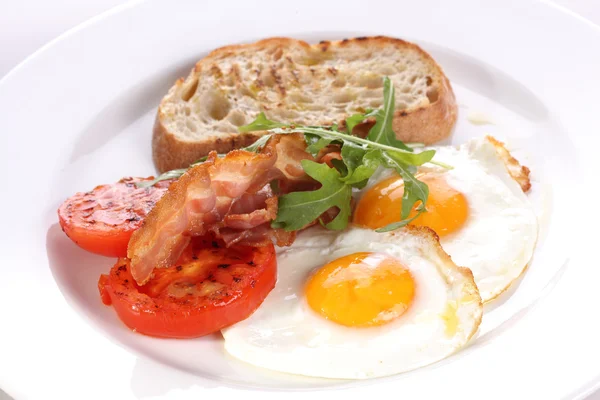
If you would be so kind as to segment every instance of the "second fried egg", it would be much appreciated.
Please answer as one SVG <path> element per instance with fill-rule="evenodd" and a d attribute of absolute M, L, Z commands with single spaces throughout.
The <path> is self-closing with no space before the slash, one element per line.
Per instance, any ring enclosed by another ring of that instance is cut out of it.
<path fill-rule="evenodd" d="M 437 147 L 435 160 L 449 164 L 453 168 L 430 167 L 418 169 L 417 177 L 429 186 L 428 210 L 413 221 L 412 225 L 430 227 L 439 235 L 442 246 L 456 264 L 472 270 L 483 301 L 489 301 L 507 289 L 522 273 L 531 259 L 537 238 L 537 219 L 532 207 L 522 189 L 529 182 L 518 182 L 510 168 L 517 168 L 516 160 L 512 159 L 500 143 L 489 137 L 474 139 L 459 147 Z M 356 195 L 359 199 L 354 215 L 354 223 L 373 229 L 381 228 L 400 219 L 400 210 L 404 188 L 402 179 L 392 170 L 383 170 L 371 179 L 369 185 Z"/>

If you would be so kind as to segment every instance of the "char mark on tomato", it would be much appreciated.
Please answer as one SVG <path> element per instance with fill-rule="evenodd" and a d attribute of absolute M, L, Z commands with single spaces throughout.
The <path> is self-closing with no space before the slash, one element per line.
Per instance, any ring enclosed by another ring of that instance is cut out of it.
<path fill-rule="evenodd" d="M 212 239 L 194 238 L 182 253 L 175 266 L 156 270 L 145 286 L 139 286 L 132 277 L 129 259 L 119 259 L 108 275 L 101 275 L 98 284 L 103 303 L 113 306 L 119 317 L 127 326 L 139 333 L 157 337 L 188 338 L 210 334 L 246 318 L 261 304 L 276 282 L 276 263 L 274 246 L 251 247 L 242 245 L 235 245 L 225 248 L 223 241 L 216 249 L 212 244 Z"/>
<path fill-rule="evenodd" d="M 137 188 L 135 182 L 149 180 L 153 178 L 125 178 L 116 183 L 98 186 L 92 190 L 84 193 L 78 193 L 66 200 L 58 209 L 59 221 L 62 229 L 69 238 L 79 246 L 88 251 L 105 256 L 116 257 L 125 257 L 128 243 L 133 232 L 141 226 L 143 220 L 155 204 L 164 194 L 172 181 L 163 181 L 150 188 Z"/>

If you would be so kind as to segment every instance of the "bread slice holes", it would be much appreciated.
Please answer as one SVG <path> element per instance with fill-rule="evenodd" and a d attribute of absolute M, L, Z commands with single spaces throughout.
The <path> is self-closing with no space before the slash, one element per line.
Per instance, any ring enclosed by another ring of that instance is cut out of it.
<path fill-rule="evenodd" d="M 410 84 L 414 84 L 416 81 L 418 77 L 416 75 L 412 75 L 409 80 Z"/>
<path fill-rule="evenodd" d="M 383 78 L 379 74 L 369 73 L 363 73 L 358 79 L 358 84 L 361 86 L 366 87 L 370 89 L 374 89 L 381 88 L 383 85 Z"/>
<path fill-rule="evenodd" d="M 211 101 L 208 105 L 208 110 L 210 117 L 216 120 L 222 120 L 230 113 L 231 106 L 228 100 L 222 95 L 214 95 Z"/>
<path fill-rule="evenodd" d="M 261 75 L 261 79 L 263 84 L 268 87 L 272 87 L 276 84 L 275 78 L 271 72 L 270 69 L 264 69 Z"/>
<path fill-rule="evenodd" d="M 377 99 L 381 98 L 381 89 L 365 89 L 361 91 L 360 91 L 358 95 L 359 100 L 360 99 Z"/>
<path fill-rule="evenodd" d="M 191 110 L 189 106 L 187 106 L 184 108 L 184 112 L 186 116 L 190 116 L 191 114 Z"/>
<path fill-rule="evenodd" d="M 426 79 L 426 84 L 427 86 L 431 86 L 432 82 L 432 78 L 429 76 L 427 76 Z"/>
<path fill-rule="evenodd" d="M 430 103 L 431 104 L 436 103 L 439 98 L 439 94 L 437 88 L 433 87 L 431 87 L 427 90 L 426 95 Z"/>
<path fill-rule="evenodd" d="M 196 92 L 198 87 L 198 77 L 191 82 L 187 83 L 182 89 L 181 99 L 187 103 Z"/>
<path fill-rule="evenodd" d="M 398 72 L 393 68 L 394 67 L 388 65 L 384 65 L 379 68 L 379 73 L 385 76 L 388 76 L 393 75 Z"/>
<path fill-rule="evenodd" d="M 235 65 L 225 77 L 224 82 L 225 87 L 226 86 L 232 87 L 235 85 L 236 79 L 236 73 L 234 69 L 235 68 L 236 68 Z"/>
<path fill-rule="evenodd" d="M 336 103 L 348 103 L 355 100 L 356 98 L 356 94 L 350 91 L 343 91 L 345 92 L 334 94 L 333 97 L 333 101 Z"/>
<path fill-rule="evenodd" d="M 254 85 L 251 87 L 255 89 L 255 91 L 243 84 L 242 84 L 239 89 L 240 93 L 244 96 L 247 96 L 251 98 L 256 99 L 257 97 L 258 88 Z"/>
<path fill-rule="evenodd" d="M 295 92 L 290 94 L 289 93 L 289 97 L 292 102 L 301 103 L 313 103 L 313 99 L 310 97 L 301 93 Z"/>
<path fill-rule="evenodd" d="M 237 110 L 234 110 L 229 114 L 227 118 L 233 125 L 237 126 L 241 126 L 246 124 L 246 122 L 245 117 L 243 113 Z"/>
<path fill-rule="evenodd" d="M 272 116 L 274 120 L 287 121 L 292 121 L 298 118 L 300 115 L 298 111 L 290 109 L 277 109 L 276 111 L 275 109 L 273 116 Z"/>

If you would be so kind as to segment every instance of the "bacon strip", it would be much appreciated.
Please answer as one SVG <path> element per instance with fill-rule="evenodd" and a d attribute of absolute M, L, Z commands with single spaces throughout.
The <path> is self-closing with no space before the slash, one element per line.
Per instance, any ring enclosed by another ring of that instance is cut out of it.
<path fill-rule="evenodd" d="M 292 244 L 295 234 L 272 229 L 269 224 L 277 215 L 277 199 L 272 192 L 269 183 L 274 180 L 279 180 L 281 189 L 285 192 L 315 184 L 305 174 L 300 165 L 301 159 L 313 159 L 305 150 L 305 142 L 302 134 L 274 135 L 260 154 L 239 150 L 232 151 L 222 158 L 218 158 L 216 153 L 212 152 L 205 163 L 192 168 L 171 185 L 169 189 L 147 216 L 141 228 L 134 232 L 128 246 L 128 256 L 131 260 L 131 273 L 138 284 L 142 285 L 149 280 L 154 269 L 171 266 L 178 258 L 192 237 L 212 232 L 225 241 L 227 245 L 241 242 L 253 245 L 265 244 L 275 238 L 278 245 Z"/>

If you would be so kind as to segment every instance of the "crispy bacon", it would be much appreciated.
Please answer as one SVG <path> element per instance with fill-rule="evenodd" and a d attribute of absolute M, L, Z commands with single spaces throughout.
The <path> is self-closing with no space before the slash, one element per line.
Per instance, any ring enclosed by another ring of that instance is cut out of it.
<path fill-rule="evenodd" d="M 318 158 L 318 162 L 322 163 L 326 163 L 329 167 L 334 167 L 332 160 L 342 160 L 341 152 L 339 151 L 334 151 L 324 154 L 322 157 Z"/>
<path fill-rule="evenodd" d="M 228 245 L 241 242 L 251 245 L 265 244 L 273 239 L 280 245 L 292 244 L 295 234 L 272 229 L 269 224 L 277 215 L 277 200 L 269 185 L 271 181 L 278 180 L 283 193 L 315 184 L 301 169 L 300 160 L 313 159 L 305 150 L 305 142 L 302 134 L 274 135 L 263 150 L 258 154 L 240 150 L 232 151 L 222 158 L 218 158 L 216 152 L 211 153 L 206 162 L 192 168 L 174 183 L 147 216 L 141 228 L 134 232 L 128 245 L 128 256 L 131 260 L 131 273 L 140 286 L 149 280 L 154 268 L 168 267 L 174 263 L 188 244 L 192 236 L 199 236 L 212 232 Z"/>

